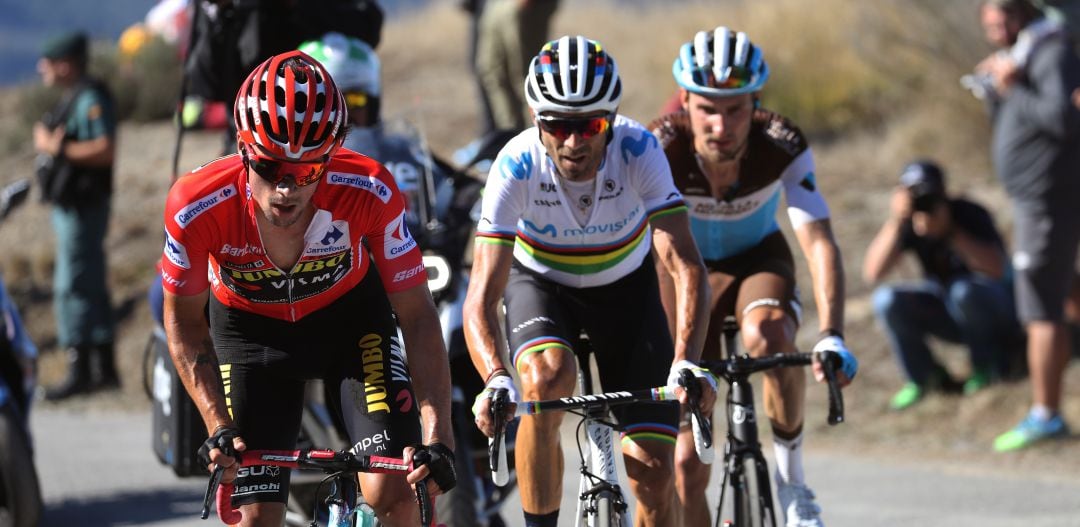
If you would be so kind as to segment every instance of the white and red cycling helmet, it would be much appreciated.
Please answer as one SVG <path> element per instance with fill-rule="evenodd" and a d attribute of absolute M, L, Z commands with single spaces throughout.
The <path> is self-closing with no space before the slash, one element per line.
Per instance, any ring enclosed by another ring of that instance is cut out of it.
<path fill-rule="evenodd" d="M 234 106 L 234 118 L 240 142 L 250 148 L 257 144 L 265 154 L 287 161 L 306 162 L 325 160 L 339 148 L 345 137 L 346 109 L 344 98 L 323 66 L 302 51 L 291 51 L 270 57 L 256 68 L 241 85 Z"/>

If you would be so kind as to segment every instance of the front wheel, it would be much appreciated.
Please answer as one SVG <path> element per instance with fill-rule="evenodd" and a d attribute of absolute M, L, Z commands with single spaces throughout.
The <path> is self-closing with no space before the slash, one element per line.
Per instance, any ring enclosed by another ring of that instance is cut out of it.
<path fill-rule="evenodd" d="M 42 510 L 42 504 L 39 483 L 34 465 L 28 433 L 24 428 L 18 412 L 9 400 L 0 410 L 0 527 L 30 527 L 38 525 Z"/>
<path fill-rule="evenodd" d="M 597 507 L 595 527 L 623 527 L 624 523 L 623 518 L 623 513 L 625 510 L 625 505 L 618 501 L 616 497 L 610 492 L 604 491 L 597 496 L 596 509 Z"/>
<path fill-rule="evenodd" d="M 734 474 L 732 483 L 735 490 L 735 526 L 740 527 L 775 527 L 775 519 L 772 506 L 771 489 L 765 462 L 750 456 L 745 456 L 740 462 L 740 473 Z"/>

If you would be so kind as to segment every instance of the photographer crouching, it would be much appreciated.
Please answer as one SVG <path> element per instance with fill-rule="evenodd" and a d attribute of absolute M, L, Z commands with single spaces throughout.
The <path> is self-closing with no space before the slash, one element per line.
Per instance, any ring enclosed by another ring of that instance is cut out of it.
<path fill-rule="evenodd" d="M 908 380 L 889 402 L 892 409 L 899 410 L 913 406 L 929 391 L 973 393 L 1009 373 L 1010 357 L 1019 355 L 1021 330 L 1013 308 L 1012 274 L 1003 242 L 988 210 L 970 200 L 950 196 L 946 190 L 944 174 L 940 167 L 930 161 L 916 161 L 905 166 L 891 200 L 891 215 L 871 242 L 864 260 L 863 278 L 870 283 L 877 283 L 896 266 L 904 252 L 911 251 L 917 256 L 923 271 L 922 280 L 879 286 L 873 296 L 874 311 Z M 930 336 L 968 346 L 972 370 L 963 383 L 956 380 L 932 355 L 927 340 Z"/>
<path fill-rule="evenodd" d="M 51 218 L 57 242 L 53 287 L 58 346 L 66 352 L 69 369 L 63 382 L 45 391 L 46 400 L 59 400 L 104 388 L 115 388 L 119 385 L 114 362 L 114 325 L 109 294 L 106 284 L 106 261 L 103 245 L 107 230 L 112 190 L 116 124 L 111 96 L 105 86 L 87 75 L 88 37 L 82 32 L 59 35 L 45 43 L 37 68 L 45 86 L 59 88 L 62 93 L 57 105 L 33 128 L 34 147 L 38 153 L 36 165 L 42 200 L 52 204 Z"/>

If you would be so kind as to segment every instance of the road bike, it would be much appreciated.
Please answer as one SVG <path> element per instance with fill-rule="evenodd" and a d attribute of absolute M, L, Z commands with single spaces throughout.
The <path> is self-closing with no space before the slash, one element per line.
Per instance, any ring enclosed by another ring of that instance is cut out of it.
<path fill-rule="evenodd" d="M 237 461 L 241 467 L 262 466 L 320 470 L 327 474 L 323 481 L 330 483 L 328 495 L 324 502 L 327 507 L 327 527 L 368 527 L 371 515 L 357 515 L 364 505 L 360 496 L 356 474 L 361 473 L 408 474 L 415 467 L 428 462 L 430 458 L 428 452 L 418 451 L 411 460 L 367 455 L 356 455 L 346 450 L 301 449 L 297 450 L 253 450 L 237 453 Z M 220 483 L 224 468 L 218 467 L 211 473 L 201 513 L 201 518 L 207 520 L 212 500 L 216 505 L 218 516 L 226 525 L 237 525 L 242 519 L 241 511 L 232 507 L 233 483 Z M 422 527 L 434 527 L 432 501 L 428 493 L 425 480 L 415 483 L 415 489 Z M 318 511 L 313 511 L 312 518 L 319 518 Z M 310 526 L 317 527 L 317 520 L 312 520 Z"/>
<path fill-rule="evenodd" d="M 678 403 L 672 387 L 663 386 L 641 390 L 593 393 L 592 379 L 587 342 L 583 337 L 584 345 L 578 345 L 578 382 L 581 395 L 546 401 L 528 401 L 517 403 L 514 417 L 539 414 L 554 411 L 566 411 L 581 417 L 576 433 L 580 476 L 575 527 L 619 527 L 630 524 L 626 501 L 621 489 L 616 463 L 615 432 L 623 429 L 612 420 L 609 410 L 612 406 L 647 401 L 664 401 Z M 506 390 L 498 390 L 493 395 L 491 408 L 494 424 L 494 433 L 489 446 L 490 465 L 493 481 L 500 486 L 506 484 L 509 478 L 505 439 L 506 421 L 503 417 L 510 402 Z M 587 440 L 581 442 L 582 430 Z"/>
<path fill-rule="evenodd" d="M 813 363 L 814 353 L 802 352 L 753 358 L 746 354 L 737 354 L 736 337 L 739 329 L 734 317 L 724 319 L 723 334 L 724 354 L 721 361 L 702 361 L 700 365 L 727 384 L 726 411 L 728 428 L 724 450 L 724 470 L 715 524 L 719 527 L 728 487 L 733 493 L 733 521 L 725 521 L 724 526 L 741 527 L 774 527 L 777 521 L 767 463 L 762 453 L 758 435 L 753 389 L 749 379 L 752 374 L 780 367 L 807 366 Z M 827 351 L 820 354 L 828 386 L 829 400 L 828 423 L 833 426 L 844 421 L 843 395 L 837 383 L 835 372 L 841 367 L 841 359 L 835 352 Z M 694 402 L 696 396 L 692 391 L 689 395 L 693 422 L 700 427 L 702 438 L 697 444 L 699 457 L 706 463 L 711 463 L 712 432 L 710 420 L 704 418 Z"/>

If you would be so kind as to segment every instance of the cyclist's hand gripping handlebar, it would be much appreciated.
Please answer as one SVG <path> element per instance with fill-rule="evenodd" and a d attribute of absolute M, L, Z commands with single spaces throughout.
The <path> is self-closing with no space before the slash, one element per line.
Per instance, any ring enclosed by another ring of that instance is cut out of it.
<path fill-rule="evenodd" d="M 828 385 L 829 395 L 829 411 L 827 420 L 830 425 L 835 425 L 844 421 L 844 405 L 842 392 L 838 384 L 836 372 L 843 368 L 843 360 L 835 351 L 827 350 L 814 352 L 822 364 L 825 377 Z"/>
<path fill-rule="evenodd" d="M 705 464 L 711 464 L 714 460 L 713 437 L 711 423 L 702 413 L 700 407 L 701 387 L 693 372 L 688 369 L 682 369 L 679 373 L 679 385 L 683 387 L 687 394 L 689 407 L 691 414 L 691 422 L 695 443 L 695 448 L 700 460 Z"/>
<path fill-rule="evenodd" d="M 493 482 L 498 486 L 505 486 L 509 481 L 509 473 L 505 441 L 506 421 L 505 416 L 509 401 L 509 396 L 506 389 L 498 389 L 492 394 L 490 407 L 494 426 L 494 434 L 489 440 L 489 465 Z"/>

